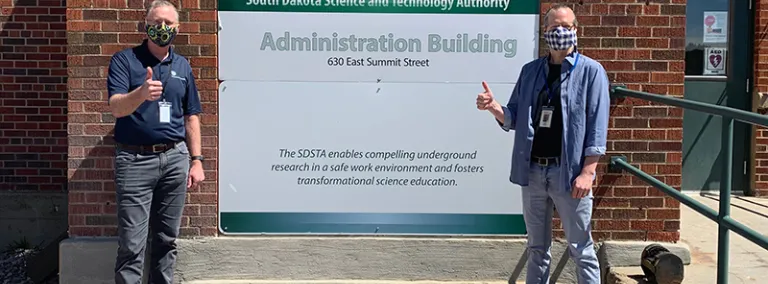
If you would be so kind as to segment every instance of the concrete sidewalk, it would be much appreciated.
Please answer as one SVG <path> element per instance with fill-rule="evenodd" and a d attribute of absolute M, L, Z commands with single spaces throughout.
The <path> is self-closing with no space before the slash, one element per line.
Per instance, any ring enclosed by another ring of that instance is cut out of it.
<path fill-rule="evenodd" d="M 696 212 L 686 206 L 681 205 L 681 241 L 688 244 L 691 252 L 692 264 L 686 267 L 685 276 L 685 283 L 716 283 L 717 265 L 717 252 L 718 232 L 716 223 Z M 729 284 L 752 283 L 768 283 L 768 251 L 735 233 L 730 232 L 730 253 Z M 731 196 L 731 214 L 733 219 L 764 235 L 768 235 L 768 199 L 738 196 Z M 716 194 L 692 195 L 698 201 L 718 211 L 718 204 L 719 198 Z"/>
<path fill-rule="evenodd" d="M 717 260 L 718 228 L 716 223 L 684 205 L 681 205 L 681 242 L 688 245 L 691 255 L 691 264 L 685 267 L 685 278 L 682 284 L 705 284 L 716 283 L 717 269 Z M 756 283 L 768 283 L 768 251 L 735 233 L 730 232 L 730 247 L 729 284 Z M 731 196 L 731 215 L 733 219 L 762 234 L 768 234 L 768 199 L 738 196 Z M 639 267 L 621 267 L 612 270 L 607 283 L 624 284 L 645 282 L 640 280 L 643 273 Z M 718 212 L 719 198 L 717 194 L 695 194 L 690 196 Z"/>

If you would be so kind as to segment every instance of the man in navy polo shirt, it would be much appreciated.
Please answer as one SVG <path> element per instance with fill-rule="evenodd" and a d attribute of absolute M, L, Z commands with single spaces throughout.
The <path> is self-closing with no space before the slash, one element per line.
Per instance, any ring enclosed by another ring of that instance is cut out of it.
<path fill-rule="evenodd" d="M 109 67 L 108 82 L 109 106 L 116 119 L 114 139 L 116 143 L 115 172 L 119 244 L 115 270 L 115 283 L 137 284 L 141 282 L 148 231 L 152 231 L 149 283 L 172 283 L 174 265 L 177 252 L 175 241 L 179 234 L 181 220 L 187 189 L 197 187 L 204 179 L 201 150 L 200 122 L 198 114 L 202 112 L 198 92 L 189 62 L 183 57 L 174 53 L 170 45 L 178 32 L 179 19 L 177 9 L 167 0 L 155 0 L 149 7 L 145 23 L 147 38 L 141 45 L 120 51 L 113 55 Z"/>

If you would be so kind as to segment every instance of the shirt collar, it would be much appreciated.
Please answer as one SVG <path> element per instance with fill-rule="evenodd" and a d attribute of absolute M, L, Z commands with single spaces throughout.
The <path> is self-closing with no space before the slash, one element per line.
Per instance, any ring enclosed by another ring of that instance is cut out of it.
<path fill-rule="evenodd" d="M 575 63 L 576 57 L 578 53 L 578 50 L 574 48 L 574 51 L 573 51 L 567 55 L 566 54 L 565 61 L 567 61 L 572 67 Z"/>
<path fill-rule="evenodd" d="M 148 39 L 144 39 L 141 45 L 141 50 L 144 55 L 149 57 L 150 58 L 154 58 L 155 60 L 159 60 L 155 57 L 153 56 L 149 50 L 148 43 Z M 174 50 L 173 46 L 169 46 L 169 55 L 161 62 L 172 62 L 174 57 Z"/>
<path fill-rule="evenodd" d="M 564 62 L 568 62 L 571 65 L 575 64 L 575 61 L 578 53 L 579 53 L 575 48 L 571 53 L 567 54 L 565 58 L 564 57 Z M 549 63 L 549 54 L 546 54 L 548 55 L 542 57 L 544 63 L 548 65 Z"/>

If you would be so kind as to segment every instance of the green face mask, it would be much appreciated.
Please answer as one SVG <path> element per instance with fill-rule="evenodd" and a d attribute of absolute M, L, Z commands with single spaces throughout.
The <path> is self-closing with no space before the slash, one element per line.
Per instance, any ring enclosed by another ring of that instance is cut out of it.
<path fill-rule="evenodd" d="M 170 45 L 175 38 L 178 32 L 178 28 L 168 26 L 164 23 L 160 24 L 154 24 L 156 25 L 145 24 L 146 29 L 146 33 L 149 39 L 160 47 L 164 47 Z"/>

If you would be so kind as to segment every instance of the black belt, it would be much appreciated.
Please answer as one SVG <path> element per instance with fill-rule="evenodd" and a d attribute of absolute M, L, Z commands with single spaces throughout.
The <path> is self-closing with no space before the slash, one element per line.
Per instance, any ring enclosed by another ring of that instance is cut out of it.
<path fill-rule="evenodd" d="M 149 145 L 129 145 L 120 143 L 116 143 L 118 148 L 134 152 L 143 153 L 151 153 L 153 154 L 162 153 L 174 148 L 180 142 L 172 142 L 168 143 Z"/>
<path fill-rule="evenodd" d="M 533 163 L 535 163 L 542 166 L 557 165 L 561 162 L 559 157 L 532 157 L 531 159 Z"/>

